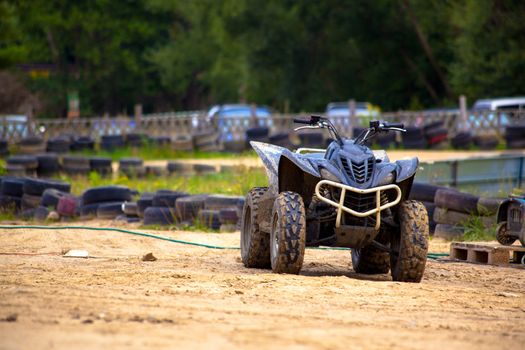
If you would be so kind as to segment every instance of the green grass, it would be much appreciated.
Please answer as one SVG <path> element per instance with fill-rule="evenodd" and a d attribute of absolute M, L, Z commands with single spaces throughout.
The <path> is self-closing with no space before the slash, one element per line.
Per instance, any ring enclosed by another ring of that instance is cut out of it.
<path fill-rule="evenodd" d="M 169 146 L 161 147 L 148 144 L 141 147 L 129 147 L 119 148 L 113 151 L 97 150 L 87 150 L 80 152 L 72 153 L 75 154 L 89 156 L 95 156 L 108 157 L 115 161 L 116 161 L 122 158 L 137 157 L 146 160 L 186 159 L 211 159 L 247 157 L 256 157 L 256 153 L 252 150 L 238 154 L 227 152 L 211 152 L 195 151 L 191 152 L 185 151 L 175 151 Z"/>
<path fill-rule="evenodd" d="M 463 241 L 492 241 L 496 239 L 495 234 L 496 230 L 495 226 L 486 227 L 479 216 L 471 216 L 464 224 L 465 232 L 462 238 Z"/>
<path fill-rule="evenodd" d="M 191 194 L 210 193 L 236 195 L 245 195 L 252 187 L 261 186 L 267 186 L 267 178 L 263 169 L 241 169 L 234 172 L 224 172 L 205 175 L 181 176 L 150 177 L 146 178 L 129 178 L 125 176 L 119 176 L 116 178 L 111 178 L 102 177 L 98 174 L 93 172 L 87 177 L 77 177 L 73 178 L 64 176 L 60 179 L 72 183 L 72 193 L 79 195 L 89 188 L 98 186 L 111 185 L 122 185 L 141 192 L 154 192 L 159 189 L 169 189 L 187 192 Z"/>

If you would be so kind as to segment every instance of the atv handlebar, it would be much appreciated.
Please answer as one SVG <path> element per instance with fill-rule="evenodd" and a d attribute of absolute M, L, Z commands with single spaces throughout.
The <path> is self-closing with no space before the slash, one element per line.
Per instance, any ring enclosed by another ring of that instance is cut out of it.
<path fill-rule="evenodd" d="M 293 119 L 293 122 L 299 124 L 304 124 L 309 125 L 311 124 L 311 120 L 295 119 Z"/>

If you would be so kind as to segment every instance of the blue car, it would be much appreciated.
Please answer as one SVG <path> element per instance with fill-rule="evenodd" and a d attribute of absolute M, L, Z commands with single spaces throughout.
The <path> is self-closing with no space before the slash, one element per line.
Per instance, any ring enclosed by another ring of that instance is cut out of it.
<path fill-rule="evenodd" d="M 220 133 L 222 141 L 233 141 L 242 137 L 245 133 L 239 134 L 241 133 L 234 134 L 231 130 L 245 130 L 251 127 L 266 127 L 270 128 L 272 125 L 270 108 L 263 106 L 255 106 L 255 114 L 257 121 L 253 120 L 253 115 L 252 106 L 247 104 L 226 104 L 224 105 L 217 105 L 210 108 L 208 112 L 208 118 L 217 126 Z"/>

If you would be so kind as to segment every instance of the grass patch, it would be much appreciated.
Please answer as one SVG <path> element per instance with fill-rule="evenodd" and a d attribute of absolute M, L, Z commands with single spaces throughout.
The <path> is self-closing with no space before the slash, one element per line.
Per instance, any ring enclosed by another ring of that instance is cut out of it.
<path fill-rule="evenodd" d="M 464 224 L 465 232 L 462 238 L 462 241 L 492 241 L 496 239 L 496 234 L 495 236 L 496 229 L 495 224 L 487 228 L 483 223 L 481 217 L 477 216 L 471 216 Z"/>
<path fill-rule="evenodd" d="M 178 151 L 174 150 L 169 146 L 162 146 L 147 144 L 140 147 L 132 147 L 130 146 L 116 149 L 113 151 L 109 151 L 100 149 L 90 150 L 86 150 L 79 152 L 74 152 L 73 154 L 88 156 L 95 156 L 108 157 L 115 161 L 116 161 L 122 158 L 137 157 L 144 160 L 175 159 L 217 159 L 226 158 L 228 159 L 242 157 L 256 157 L 256 153 L 252 150 L 246 151 L 242 153 L 238 154 L 226 152 L 212 152 L 194 151 L 190 152 L 186 151 Z"/>
<path fill-rule="evenodd" d="M 154 192 L 160 189 L 168 189 L 187 192 L 191 194 L 211 193 L 235 195 L 245 195 L 252 187 L 261 186 L 267 186 L 267 178 L 263 169 L 243 169 L 233 172 L 223 172 L 204 175 L 182 176 L 149 177 L 143 178 L 129 178 L 124 175 L 120 175 L 116 178 L 108 177 L 102 177 L 97 173 L 93 172 L 87 177 L 72 177 L 62 176 L 61 179 L 72 184 L 72 192 L 77 195 L 82 194 L 87 189 L 98 186 L 113 185 L 122 185 L 141 192 Z"/>

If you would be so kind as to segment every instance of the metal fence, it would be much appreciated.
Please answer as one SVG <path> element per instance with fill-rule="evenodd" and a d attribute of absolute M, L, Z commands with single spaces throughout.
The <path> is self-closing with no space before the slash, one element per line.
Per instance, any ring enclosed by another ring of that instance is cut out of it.
<path fill-rule="evenodd" d="M 169 136 L 173 137 L 191 135 L 213 130 L 223 133 L 230 133 L 234 139 L 242 139 L 247 129 L 257 126 L 268 127 L 271 134 L 290 132 L 293 128 L 293 118 L 306 118 L 308 113 L 296 114 L 274 114 L 269 117 L 263 118 L 230 117 L 212 121 L 207 116 L 205 111 L 191 111 L 144 115 L 137 118 L 131 117 L 119 117 L 111 118 L 107 117 L 64 119 L 38 119 L 30 121 L 12 120 L 5 118 L 0 118 L 0 137 L 8 141 L 15 142 L 22 138 L 33 134 L 40 135 L 45 139 L 64 134 L 72 134 L 98 138 L 102 135 L 138 133 L 142 133 L 153 136 Z M 462 130 L 470 130 L 474 135 L 492 134 L 501 138 L 504 134 L 506 127 L 519 124 L 525 124 L 525 110 L 499 111 L 489 112 L 469 111 L 466 116 L 461 116 L 460 112 L 416 112 L 408 111 L 383 113 L 377 118 L 381 120 L 402 122 L 407 126 L 423 126 L 435 121 L 442 121 L 451 136 Z M 353 127 L 365 127 L 372 118 L 367 116 L 339 116 L 330 118 L 343 135 L 351 135 Z"/>
<path fill-rule="evenodd" d="M 420 168 L 416 176 L 416 181 L 448 186 L 456 188 L 462 191 L 473 192 L 480 194 L 500 195 L 507 194 L 514 189 L 525 187 L 525 156 L 521 155 L 502 155 L 497 157 L 485 157 L 421 163 Z"/>

